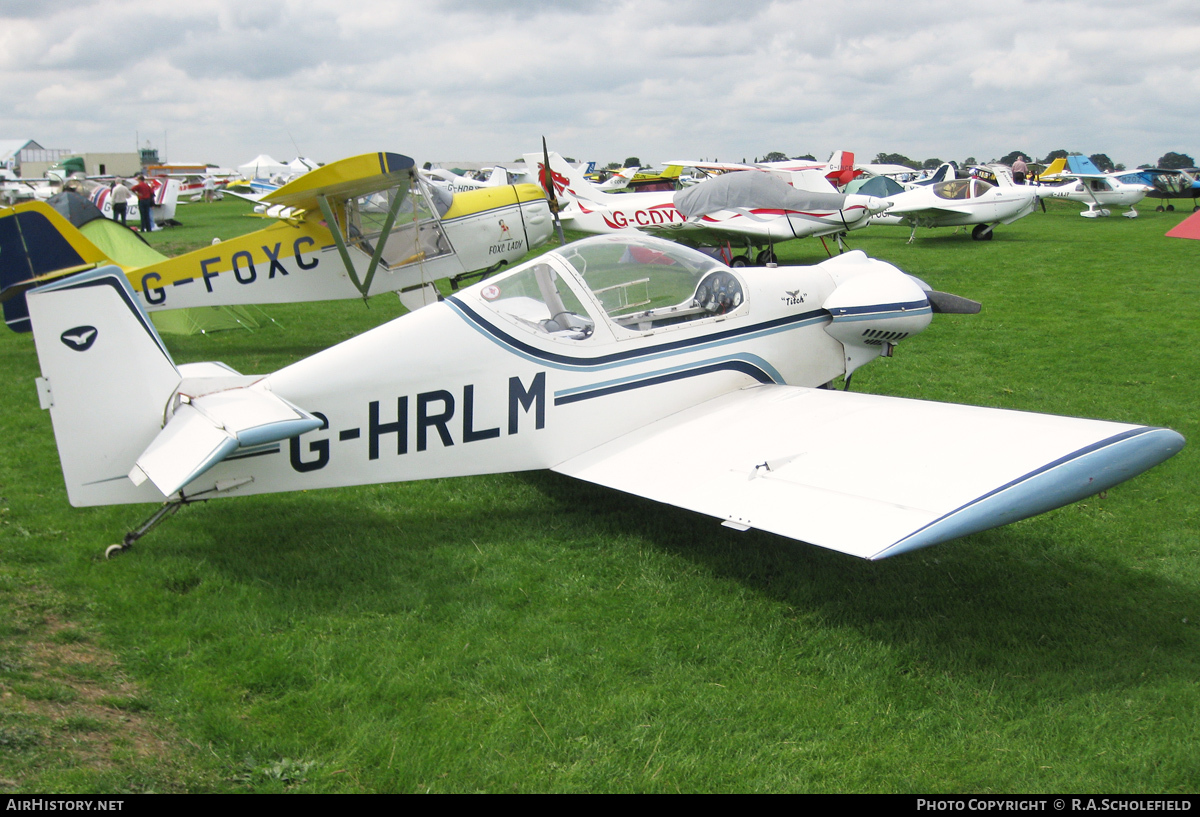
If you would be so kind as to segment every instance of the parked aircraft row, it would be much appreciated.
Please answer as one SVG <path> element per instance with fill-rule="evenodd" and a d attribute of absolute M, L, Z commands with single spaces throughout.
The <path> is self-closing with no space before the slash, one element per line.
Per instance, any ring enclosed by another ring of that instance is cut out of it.
<path fill-rule="evenodd" d="M 548 186 L 501 184 L 453 193 L 421 176 L 408 156 L 369 153 L 312 170 L 265 196 L 278 219 L 264 230 L 147 267 L 126 268 L 108 258 L 43 201 L 0 210 L 0 294 L 10 326 L 32 328 L 41 368 L 37 394 L 51 417 L 71 504 L 162 503 L 157 511 L 109 552 L 127 548 L 164 517 L 190 502 L 249 494 L 543 468 L 713 516 L 735 531 L 756 528 L 871 560 L 889 557 L 1031 516 L 1104 490 L 1174 455 L 1184 438 L 1167 429 L 848 393 L 853 372 L 926 328 L 935 312 L 978 312 L 979 304 L 933 289 L 890 265 L 851 251 L 818 265 L 738 269 L 711 255 L 631 229 L 634 225 L 704 245 L 764 246 L 801 235 L 842 234 L 880 216 L 963 218 L 958 202 L 986 199 L 996 220 L 1001 199 L 1032 210 L 1037 189 L 973 178 L 940 181 L 883 197 L 834 191 L 827 177 L 846 168 L 774 168 L 732 172 L 674 193 L 604 193 L 554 153 L 526 157 Z M 242 304 L 366 296 L 398 290 L 419 310 L 270 375 L 243 375 L 217 362 L 176 365 L 147 316 L 148 310 L 200 304 Z M 609 233 L 565 245 L 443 298 L 431 283 L 496 268 L 549 238 L 554 210 L 547 197 L 567 201 L 561 216 L 573 226 Z M 900 425 L 909 439 L 971 438 L 972 446 L 926 446 L 920 457 L 898 456 L 892 431 Z M 905 196 L 929 198 L 935 213 L 905 203 Z M 422 350 L 395 366 L 395 350 Z"/>

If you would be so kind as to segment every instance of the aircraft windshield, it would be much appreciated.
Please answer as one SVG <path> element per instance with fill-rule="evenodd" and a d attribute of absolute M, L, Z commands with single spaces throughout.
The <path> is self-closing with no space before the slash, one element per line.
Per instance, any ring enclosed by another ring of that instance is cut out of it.
<path fill-rule="evenodd" d="M 960 200 L 970 198 L 970 188 L 971 180 L 967 179 L 958 179 L 954 180 L 938 183 L 933 186 L 934 194 L 941 198 L 952 200 Z"/>
<path fill-rule="evenodd" d="M 568 285 L 560 278 L 559 273 L 551 264 L 540 261 L 518 269 L 505 276 L 499 276 L 480 289 L 480 296 L 494 310 L 516 324 L 559 340 L 584 340 L 592 335 L 595 324 L 587 309 Z"/>
<path fill-rule="evenodd" d="M 933 186 L 934 194 L 941 198 L 951 200 L 963 200 L 980 196 L 993 189 L 995 185 L 978 178 L 959 179 L 938 183 Z"/>
<path fill-rule="evenodd" d="M 610 319 L 620 326 L 642 331 L 733 311 L 742 305 L 743 295 L 739 281 L 723 264 L 696 250 L 653 237 L 605 236 L 574 243 L 558 252 L 575 270 Z"/>
<path fill-rule="evenodd" d="M 453 251 L 429 199 L 419 187 L 409 190 L 408 185 L 401 185 L 366 196 L 346 201 L 347 244 L 358 248 L 369 255 L 373 255 L 382 238 L 384 246 L 381 262 L 389 270 L 448 254 Z M 397 198 L 401 198 L 391 229 L 385 237 L 383 231 Z"/>

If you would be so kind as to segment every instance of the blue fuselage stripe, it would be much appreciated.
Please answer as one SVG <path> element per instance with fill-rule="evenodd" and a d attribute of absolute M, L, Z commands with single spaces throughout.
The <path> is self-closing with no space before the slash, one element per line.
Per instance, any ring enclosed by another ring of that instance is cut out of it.
<path fill-rule="evenodd" d="M 733 341 L 797 328 L 805 324 L 818 323 L 829 320 L 829 312 L 820 309 L 715 333 L 627 351 L 591 357 L 584 357 L 545 351 L 519 340 L 486 320 L 454 295 L 444 301 L 462 316 L 478 331 L 527 358 L 558 368 L 571 369 L 604 369 L 640 361 L 671 356 L 678 353 L 719 346 Z"/>

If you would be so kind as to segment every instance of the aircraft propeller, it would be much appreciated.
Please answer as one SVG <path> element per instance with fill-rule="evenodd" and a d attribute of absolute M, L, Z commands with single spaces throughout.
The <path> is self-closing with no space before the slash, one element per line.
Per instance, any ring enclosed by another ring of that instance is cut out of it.
<path fill-rule="evenodd" d="M 964 297 L 945 292 L 934 290 L 925 282 L 915 276 L 908 275 L 923 290 L 933 312 L 943 314 L 978 314 L 981 310 L 981 303 Z"/>
<path fill-rule="evenodd" d="M 548 199 L 550 208 L 561 245 L 566 244 L 563 230 L 559 216 L 560 204 L 556 195 L 549 158 L 546 139 L 543 135 L 543 170 L 539 177 Z"/>

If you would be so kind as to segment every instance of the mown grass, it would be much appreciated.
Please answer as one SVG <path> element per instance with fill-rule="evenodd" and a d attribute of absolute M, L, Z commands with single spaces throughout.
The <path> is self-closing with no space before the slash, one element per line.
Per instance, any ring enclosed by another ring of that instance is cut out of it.
<path fill-rule="evenodd" d="M 884 562 L 867 563 L 757 532 L 735 534 L 709 519 L 542 472 L 237 499 L 187 508 L 120 558 L 105 562 L 101 551 L 150 510 L 142 507 L 71 509 L 65 499 L 49 422 L 31 386 L 38 367 L 29 336 L 0 338 L 5 453 L 0 473 L 0 787 L 12 791 L 649 791 L 1194 792 L 1200 783 L 1196 735 L 1200 666 L 1195 357 L 1199 243 L 1162 237 L 1183 213 L 1084 221 L 1074 205 L 1057 202 L 982 242 L 948 231 L 924 231 L 911 247 L 904 228 L 873 228 L 853 234 L 851 244 L 985 307 L 977 316 L 938 316 L 931 328 L 854 376 L 857 390 L 1171 426 L 1193 441 L 1179 456 L 1128 484 L 1048 515 Z M 393 296 L 362 302 L 266 307 L 279 326 L 168 340 L 179 361 L 220 359 L 245 372 L 269 371 L 399 313 Z M 180 208 L 198 244 L 232 234 L 227 217 L 245 206 L 227 203 Z M 897 429 L 897 456 L 918 456 L 925 445 L 971 445 L 971 439 L 908 439 Z M 784 263 L 814 263 L 824 256 L 818 242 L 781 245 Z M 180 240 L 169 230 L 150 241 Z"/>

